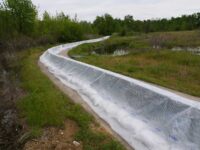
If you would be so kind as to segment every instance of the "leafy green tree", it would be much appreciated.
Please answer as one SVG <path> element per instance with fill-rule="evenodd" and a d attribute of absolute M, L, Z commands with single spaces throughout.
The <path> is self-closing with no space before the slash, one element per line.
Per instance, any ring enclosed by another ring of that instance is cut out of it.
<path fill-rule="evenodd" d="M 32 0 L 5 0 L 3 4 L 5 9 L 11 13 L 12 17 L 12 18 L 15 22 L 15 26 L 16 28 L 19 33 L 28 34 L 32 31 L 34 30 L 35 21 L 36 21 L 37 12 L 36 8 L 31 1 Z"/>
<path fill-rule="evenodd" d="M 125 26 L 128 30 L 132 30 L 134 27 L 134 21 L 133 17 L 134 16 L 128 15 L 124 17 L 124 22 Z"/>
<path fill-rule="evenodd" d="M 99 34 L 106 35 L 110 35 L 114 32 L 116 31 L 116 23 L 112 16 L 108 14 L 104 14 L 106 15 L 99 17 L 101 16 L 97 16 L 96 20 L 94 22 L 95 29 L 96 27 L 97 29 L 99 33 Z"/>
<path fill-rule="evenodd" d="M 47 11 L 45 11 L 43 15 L 43 21 L 50 20 L 51 18 L 51 17 Z"/>
<path fill-rule="evenodd" d="M 10 11 L 6 8 L 4 7 L 4 3 L 1 3 L 0 6 L 0 38 L 3 39 L 1 38 L 7 39 L 8 37 L 12 37 L 14 33 L 16 30 L 14 26 L 15 25 L 15 21 L 14 21 Z"/>

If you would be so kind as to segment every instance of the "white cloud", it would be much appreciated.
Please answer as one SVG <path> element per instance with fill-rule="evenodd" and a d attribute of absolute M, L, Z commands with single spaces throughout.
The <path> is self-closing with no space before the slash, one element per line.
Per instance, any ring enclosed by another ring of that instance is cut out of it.
<path fill-rule="evenodd" d="M 199 11 L 200 13 L 200 0 L 58 0 L 54 1 L 46 0 L 32 0 L 35 5 L 40 7 L 39 8 L 39 13 L 41 14 L 46 10 L 52 14 L 62 11 L 67 14 L 71 16 L 73 16 L 77 13 L 79 19 L 82 20 L 94 20 L 97 15 L 102 15 L 106 13 L 108 13 L 114 16 L 115 17 L 122 18 L 126 15 L 129 14 L 134 16 L 134 18 L 138 19 L 142 19 L 161 18 L 166 17 L 168 18 L 174 16 L 179 16 L 183 14 L 190 14 Z"/>

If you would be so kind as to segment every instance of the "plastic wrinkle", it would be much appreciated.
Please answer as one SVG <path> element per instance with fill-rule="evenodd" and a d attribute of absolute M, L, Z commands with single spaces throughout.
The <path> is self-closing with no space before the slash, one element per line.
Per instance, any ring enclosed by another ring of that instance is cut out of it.
<path fill-rule="evenodd" d="M 67 51 L 81 44 L 97 42 L 110 38 L 108 37 L 66 44 L 54 47 L 47 50 L 40 58 L 40 62 L 44 64 L 52 74 L 64 84 L 76 90 L 87 104 L 103 119 L 110 125 L 113 130 L 117 133 L 132 146 L 132 147 L 137 150 L 200 150 L 200 103 L 175 94 L 142 81 L 131 78 L 106 70 L 90 65 L 59 55 L 63 51 Z"/>

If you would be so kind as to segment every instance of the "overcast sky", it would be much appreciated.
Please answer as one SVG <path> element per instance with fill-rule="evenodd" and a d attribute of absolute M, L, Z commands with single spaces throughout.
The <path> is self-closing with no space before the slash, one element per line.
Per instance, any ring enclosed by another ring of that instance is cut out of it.
<path fill-rule="evenodd" d="M 73 18 L 77 13 L 79 21 L 80 20 L 84 20 L 93 21 L 97 15 L 102 15 L 106 13 L 108 13 L 115 17 L 119 18 L 123 18 L 124 16 L 128 14 L 133 15 L 135 19 L 138 19 L 143 20 L 143 19 L 168 18 L 174 16 L 179 16 L 183 14 L 191 14 L 195 12 L 200 12 L 200 0 L 32 0 L 34 4 L 38 7 L 40 16 L 46 9 L 49 13 L 53 15 L 57 12 L 63 11 L 64 13 L 69 15 Z"/>

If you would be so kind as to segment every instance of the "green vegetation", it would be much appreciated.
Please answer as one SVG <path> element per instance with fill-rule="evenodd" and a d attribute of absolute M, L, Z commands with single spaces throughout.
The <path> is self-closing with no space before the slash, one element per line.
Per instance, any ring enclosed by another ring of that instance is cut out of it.
<path fill-rule="evenodd" d="M 5 36 L 10 36 L 16 34 L 16 31 L 23 34 L 28 34 L 32 32 L 33 32 L 34 28 L 35 20 L 37 13 L 36 8 L 32 3 L 30 0 L 6 0 L 1 4 L 0 5 L 0 19 L 2 19 L 0 24 L 1 30 L 0 37 Z"/>
<path fill-rule="evenodd" d="M 56 16 L 52 16 L 47 12 L 44 13 L 42 19 L 39 19 L 37 15 L 37 10 L 35 5 L 29 0 L 4 0 L 0 2 L 0 49 L 8 49 L 13 51 L 16 50 L 29 48 L 36 45 L 47 44 L 53 44 L 63 42 L 69 42 L 86 39 L 96 37 L 94 30 L 92 27 L 91 23 L 83 21 L 79 21 L 75 18 L 71 18 L 67 15 L 62 12 L 57 14 Z"/>
<path fill-rule="evenodd" d="M 61 126 L 66 118 L 74 120 L 80 128 L 75 138 L 79 141 L 79 140 L 83 142 L 84 149 L 103 150 L 113 149 L 114 150 L 119 150 L 124 149 L 119 143 L 115 141 L 108 135 L 104 133 L 99 132 L 95 132 L 91 129 L 89 127 L 91 123 L 95 123 L 93 117 L 83 110 L 82 107 L 70 101 L 68 97 L 60 92 L 46 76 L 42 74 L 37 64 L 38 58 L 41 53 L 45 48 L 41 47 L 39 48 L 35 48 L 21 53 L 22 58 L 21 64 L 20 77 L 22 82 L 22 86 L 26 91 L 26 95 L 23 99 L 18 102 L 18 107 L 21 111 L 23 116 L 26 120 L 31 129 L 32 129 L 31 136 L 39 135 L 40 131 L 41 131 L 42 127 L 49 126 Z"/>
<path fill-rule="evenodd" d="M 138 20 L 134 20 L 133 16 L 128 15 L 123 19 L 117 19 L 108 14 L 97 17 L 94 22 L 78 21 L 76 17 L 72 18 L 62 12 L 54 16 L 45 11 L 41 20 L 38 16 L 36 7 L 31 0 L 2 0 L 0 3 L 0 74 L 1 72 L 0 80 L 2 84 L 0 87 L 0 94 L 4 93 L 9 90 L 6 94 L 12 93 L 11 98 L 14 102 L 18 97 L 14 95 L 21 95 L 18 89 L 18 82 L 21 82 L 22 88 L 26 90 L 26 95 L 22 100 L 18 102 L 18 107 L 21 111 L 31 129 L 30 136 L 38 136 L 41 132 L 42 127 L 47 126 L 61 126 L 66 117 L 74 120 L 79 125 L 80 129 L 76 136 L 77 140 L 81 140 L 84 144 L 84 149 L 115 149 L 123 149 L 121 146 L 106 135 L 98 133 L 94 133 L 88 126 L 94 121 L 92 117 L 85 112 L 79 105 L 74 104 L 64 95 L 56 89 L 52 83 L 42 74 L 37 66 L 37 60 L 42 51 L 43 47 L 30 50 L 28 48 L 40 45 L 55 44 L 82 40 L 97 37 L 101 35 L 119 35 L 123 37 L 114 37 L 104 42 L 83 45 L 70 52 L 70 55 L 75 58 L 79 54 L 79 60 L 136 78 L 148 81 L 197 96 L 200 96 L 200 66 L 199 56 L 186 52 L 173 52 L 168 49 L 176 47 L 186 48 L 189 47 L 196 47 L 200 45 L 200 13 L 168 19 L 146 20 L 142 21 Z M 117 49 L 122 49 L 129 52 L 129 55 L 112 57 L 111 54 Z M 184 30 L 195 30 L 197 31 L 177 32 L 167 32 L 170 31 L 181 31 Z M 22 60 L 21 65 L 17 65 L 20 59 Z M 20 73 L 21 81 L 17 78 Z M 17 55 L 19 50 L 24 50 Z M 161 33 L 157 31 L 166 31 Z M 155 33 L 145 34 L 149 32 Z M 4 95 L 3 98 L 8 97 Z M 14 64 L 14 66 L 9 65 Z"/>
<path fill-rule="evenodd" d="M 129 37 L 113 37 L 105 41 L 99 43 L 87 44 L 82 45 L 70 51 L 69 54 L 72 57 L 84 62 L 94 65 L 116 72 L 135 78 L 150 82 L 173 89 L 190 94 L 196 96 L 200 96 L 200 56 L 184 51 L 173 51 L 168 48 L 170 48 L 179 46 L 183 48 L 190 46 L 192 47 L 200 45 L 199 39 L 200 35 L 197 31 L 191 31 L 189 32 L 179 32 L 161 33 L 143 34 L 135 36 Z M 108 55 L 113 53 L 116 49 L 122 49 L 127 51 L 130 53 L 128 55 L 120 56 L 116 56 Z M 76 58 L 76 55 L 83 56 Z"/>
<path fill-rule="evenodd" d="M 175 17 L 177 18 L 172 17 L 171 19 L 166 19 L 146 20 L 142 21 L 140 20 L 136 20 L 130 15 L 125 16 L 123 20 L 114 18 L 110 15 L 106 14 L 102 16 L 97 16 L 97 17 L 93 24 L 99 34 L 106 35 L 110 35 L 113 33 L 120 33 L 121 36 L 133 34 L 136 32 L 145 33 L 151 32 L 168 31 L 179 31 L 190 30 L 199 29 L 200 27 L 200 13 L 194 13 L 196 14 L 188 15 L 184 15 L 180 17 Z"/>
<path fill-rule="evenodd" d="M 163 31 L 178 31 L 200 29 L 200 13 L 196 13 L 191 15 L 184 15 L 180 17 L 168 19 L 146 20 L 142 21 L 138 20 L 134 20 L 133 16 L 128 15 L 123 18 L 125 19 L 117 19 L 108 14 L 101 16 L 97 16 L 94 22 L 78 21 L 76 17 L 72 18 L 62 12 L 59 13 L 55 16 L 51 16 L 48 12 L 44 12 L 42 19 L 38 19 L 36 6 L 29 0 L 3 0 L 0 4 L 0 48 L 16 50 L 15 49 L 23 49 L 33 46 L 43 44 L 53 44 L 63 42 L 69 42 L 91 38 L 93 38 L 99 35 L 110 35 L 116 33 L 123 36 L 128 35 L 132 35 L 138 33 L 143 33 Z"/>

